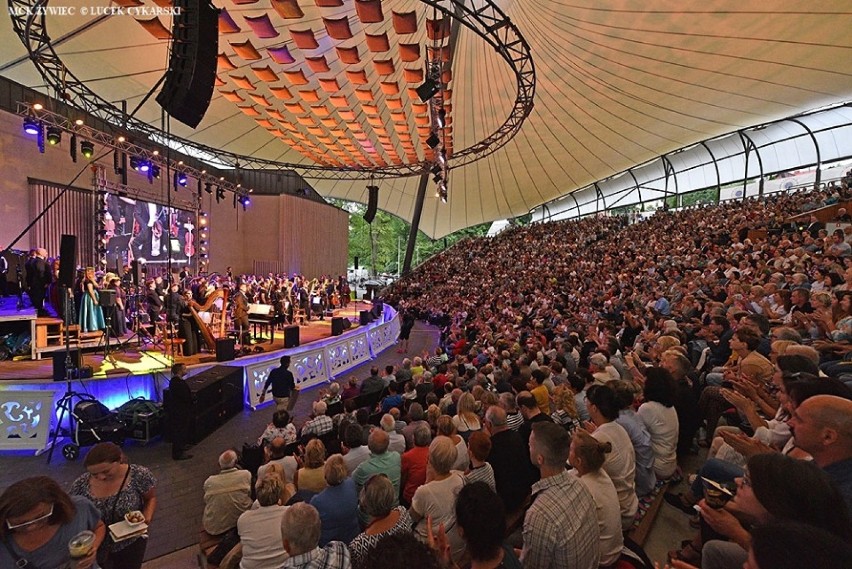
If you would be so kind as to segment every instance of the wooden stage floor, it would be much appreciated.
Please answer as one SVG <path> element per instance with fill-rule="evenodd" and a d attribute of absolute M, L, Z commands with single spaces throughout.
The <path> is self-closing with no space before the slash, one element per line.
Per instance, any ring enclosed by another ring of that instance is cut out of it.
<path fill-rule="evenodd" d="M 81 366 L 92 366 L 93 377 L 104 377 L 110 375 L 124 375 L 143 374 L 168 370 L 174 362 L 182 362 L 189 366 L 206 363 L 215 362 L 215 353 L 204 348 L 199 354 L 187 357 L 177 356 L 173 358 L 170 352 L 162 345 L 138 344 L 138 338 L 129 333 L 124 336 L 110 341 L 111 350 L 110 357 L 105 360 L 103 342 L 96 339 L 88 341 L 91 347 L 83 347 Z M 0 381 L 41 380 L 51 380 L 53 376 L 53 359 L 47 353 L 42 360 L 23 359 L 0 362 Z M 300 346 L 331 337 L 331 318 L 326 316 L 325 320 L 314 319 L 300 327 Z M 257 338 L 255 343 L 250 346 L 253 353 L 260 350 L 267 352 L 284 349 L 284 329 L 275 329 L 271 344 L 268 335 Z M 334 310 L 334 315 L 350 320 L 351 324 L 349 331 L 358 327 L 359 310 L 370 309 L 370 303 L 362 301 L 357 304 L 353 302 L 345 309 Z M 12 300 L 12 310 L 17 299 L 0 298 L 0 302 Z M 63 349 L 56 353 L 64 353 Z"/>

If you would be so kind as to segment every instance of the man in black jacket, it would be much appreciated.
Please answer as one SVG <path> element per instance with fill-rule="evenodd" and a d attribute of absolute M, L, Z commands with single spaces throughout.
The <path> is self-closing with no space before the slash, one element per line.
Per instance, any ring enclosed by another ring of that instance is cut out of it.
<path fill-rule="evenodd" d="M 293 373 L 288 369 L 291 362 L 290 356 L 282 356 L 280 360 L 280 367 L 271 370 L 265 383 L 259 398 L 260 403 L 264 402 L 268 390 L 271 385 L 272 393 L 276 406 L 276 410 L 288 410 L 291 397 L 295 388 L 295 379 Z"/>
<path fill-rule="evenodd" d="M 172 377 L 169 383 L 169 396 L 166 400 L 167 404 L 165 409 L 172 440 L 172 459 L 177 460 L 186 460 L 193 457 L 185 452 L 189 437 L 191 412 L 193 405 L 192 393 L 189 386 L 183 378 L 187 370 L 185 364 L 180 363 L 172 365 Z"/>
<path fill-rule="evenodd" d="M 51 272 L 46 260 L 47 254 L 47 250 L 39 248 L 32 251 L 31 256 L 25 264 L 26 274 L 26 280 L 28 287 L 28 294 L 33 306 L 37 311 L 39 316 L 46 316 L 47 314 L 44 309 L 44 302 L 47 286 L 52 281 Z"/>

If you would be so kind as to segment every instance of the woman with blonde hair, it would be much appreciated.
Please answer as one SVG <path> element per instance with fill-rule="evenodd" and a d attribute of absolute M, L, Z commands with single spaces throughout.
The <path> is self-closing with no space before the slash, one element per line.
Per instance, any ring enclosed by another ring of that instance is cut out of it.
<path fill-rule="evenodd" d="M 458 470 L 463 472 L 468 469 L 470 461 L 466 442 L 457 432 L 455 425 L 452 419 L 448 415 L 443 415 L 438 418 L 437 425 L 437 435 L 442 435 L 450 439 L 456 447 L 457 455 L 455 460 L 452 466 L 452 470 Z"/>
<path fill-rule="evenodd" d="M 461 395 L 457 404 L 457 413 L 452 420 L 460 436 L 466 441 L 469 439 L 471 433 L 482 429 L 479 417 L 476 411 L 476 401 L 473 395 L 469 392 Z"/>
<path fill-rule="evenodd" d="M 304 458 L 304 466 L 297 471 L 294 479 L 294 483 L 298 491 L 306 491 L 318 493 L 325 489 L 327 485 L 324 475 L 324 467 L 326 456 L 326 449 L 322 442 L 318 439 L 312 439 L 308 443 L 305 449 Z"/>
<path fill-rule="evenodd" d="M 576 409 L 575 395 L 572 389 L 568 386 L 564 384 L 556 386 L 552 395 L 552 400 L 556 410 L 551 415 L 552 420 L 557 424 L 572 432 L 580 426 L 578 413 Z"/>

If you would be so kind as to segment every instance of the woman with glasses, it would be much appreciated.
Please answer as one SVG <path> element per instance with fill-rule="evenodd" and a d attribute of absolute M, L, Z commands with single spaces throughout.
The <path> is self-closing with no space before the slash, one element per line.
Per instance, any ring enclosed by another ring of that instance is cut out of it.
<path fill-rule="evenodd" d="M 83 460 L 87 472 L 76 479 L 70 489 L 70 494 L 87 498 L 97 507 L 104 522 L 107 526 L 123 520 L 125 515 L 132 511 L 141 511 L 146 523 L 150 526 L 156 506 L 156 479 L 149 469 L 140 465 L 127 463 L 120 447 L 111 442 L 102 442 L 93 446 Z M 104 569 L 140 569 L 148 541 L 146 536 L 115 542 L 109 537 L 98 553 L 98 563 Z"/>
<path fill-rule="evenodd" d="M 0 567 L 66 568 L 71 564 L 69 541 L 84 530 L 95 533 L 92 548 L 84 558 L 74 560 L 78 569 L 94 568 L 98 549 L 105 537 L 105 526 L 96 507 L 86 498 L 68 495 L 54 480 L 45 476 L 37 476 L 18 481 L 7 488 L 0 497 Z"/>

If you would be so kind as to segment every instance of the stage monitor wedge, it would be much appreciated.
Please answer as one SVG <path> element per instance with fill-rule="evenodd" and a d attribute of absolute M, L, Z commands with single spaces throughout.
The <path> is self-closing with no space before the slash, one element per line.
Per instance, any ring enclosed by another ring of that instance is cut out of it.
<path fill-rule="evenodd" d="M 218 22 L 219 10 L 213 6 L 210 0 L 173 0 L 177 13 L 173 18 L 172 39 L 172 49 L 168 69 L 163 87 L 156 98 L 159 105 L 172 117 L 192 128 L 197 127 L 206 113 L 212 97 L 216 75 L 218 48 Z"/>

